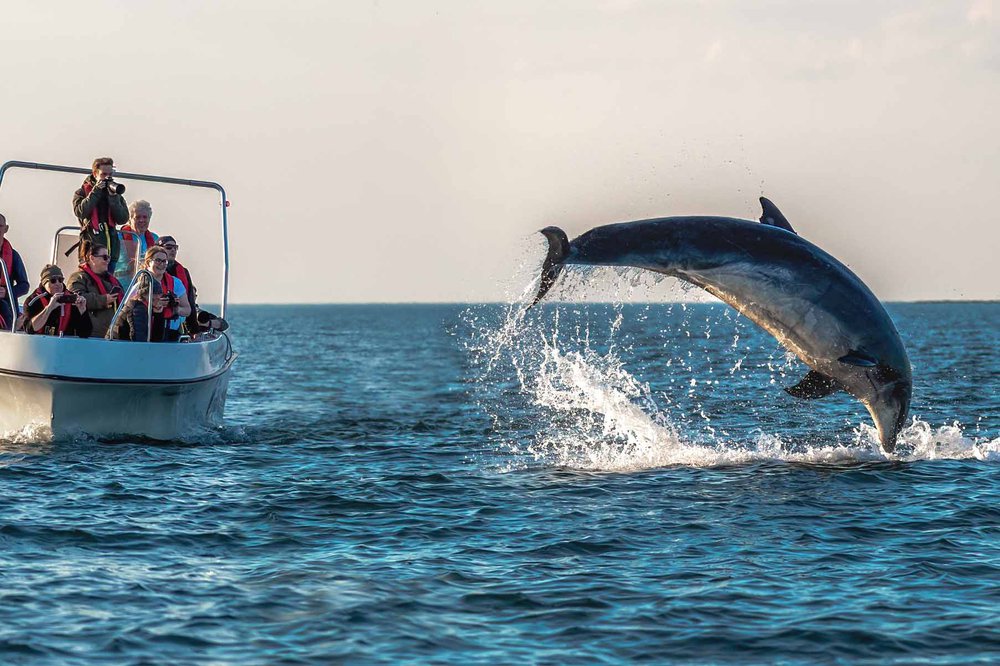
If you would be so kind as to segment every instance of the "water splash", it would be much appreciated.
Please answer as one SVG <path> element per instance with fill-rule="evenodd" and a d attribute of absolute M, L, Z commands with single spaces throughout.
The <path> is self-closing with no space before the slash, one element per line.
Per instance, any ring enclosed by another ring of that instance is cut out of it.
<path fill-rule="evenodd" d="M 801 373 L 798 360 L 779 347 L 764 350 L 730 309 L 715 311 L 715 318 L 695 322 L 687 303 L 676 303 L 683 329 L 663 333 L 680 339 L 676 345 L 665 341 L 658 372 L 667 373 L 673 392 L 656 391 L 632 374 L 635 363 L 632 342 L 622 333 L 625 303 L 661 300 L 667 295 L 689 295 L 682 283 L 638 270 L 599 270 L 570 267 L 550 297 L 561 300 L 526 310 L 537 287 L 537 279 L 511 298 L 499 323 L 471 309 L 465 316 L 472 333 L 465 340 L 477 372 L 478 403 L 492 418 L 500 446 L 523 465 L 540 464 L 581 470 L 625 472 L 671 466 L 711 467 L 766 462 L 840 465 L 862 462 L 958 459 L 1000 461 L 1000 441 L 967 436 L 959 423 L 938 427 L 916 417 L 900 434 L 896 452 L 888 457 L 879 449 L 877 431 L 863 420 L 852 428 L 853 438 L 829 434 L 824 418 L 815 416 L 815 431 L 804 437 L 776 429 L 733 435 L 717 425 L 701 401 L 700 392 L 719 394 L 719 375 L 725 383 L 742 382 L 755 362 L 771 385 L 784 385 Z M 573 304 L 592 295 L 594 282 L 601 285 L 597 292 L 615 295 L 608 306 Z M 747 419 L 755 419 L 755 406 L 732 402 L 728 416 L 749 408 Z M 694 348 L 696 339 L 715 346 Z M 750 354 L 763 355 L 763 360 L 748 362 Z M 651 316 L 647 309 L 637 316 Z"/>
<path fill-rule="evenodd" d="M 564 420 L 550 431 L 546 431 L 528 451 L 534 458 L 557 466 L 584 470 L 624 472 L 671 466 L 708 467 L 779 461 L 806 464 L 835 464 L 897 460 L 901 461 L 974 459 L 1000 462 L 1000 439 L 978 441 L 965 435 L 959 423 L 937 427 L 916 418 L 900 434 L 896 451 L 888 456 L 881 451 L 876 428 L 864 423 L 858 425 L 854 443 L 802 443 L 783 439 L 779 434 L 761 433 L 752 441 L 737 441 L 719 437 L 700 442 L 686 433 L 681 433 L 668 414 L 660 410 L 654 402 L 648 387 L 635 379 L 617 358 L 576 352 L 565 353 L 551 346 L 534 388 L 535 403 L 554 411 L 573 415 L 573 421 Z"/>
<path fill-rule="evenodd" d="M 0 442 L 4 449 L 25 445 L 44 444 L 52 441 L 53 437 L 52 431 L 48 424 L 34 423 L 29 423 L 21 428 L 0 433 Z"/>
<path fill-rule="evenodd" d="M 954 460 L 973 459 L 1000 463 L 1000 437 L 993 439 L 968 437 L 959 423 L 936 427 L 926 422 L 914 417 L 909 425 L 900 432 L 893 458 L 905 461 L 928 460 Z M 878 439 L 876 429 L 868 424 L 862 424 L 859 428 L 859 439 L 873 447 Z"/>

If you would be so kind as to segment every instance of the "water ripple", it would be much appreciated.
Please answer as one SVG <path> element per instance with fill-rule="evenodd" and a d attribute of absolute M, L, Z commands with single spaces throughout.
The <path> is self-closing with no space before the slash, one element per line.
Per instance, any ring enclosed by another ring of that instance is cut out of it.
<path fill-rule="evenodd" d="M 913 415 L 898 456 L 882 456 L 864 425 L 867 415 L 846 399 L 803 406 L 778 389 L 797 371 L 744 321 L 714 306 L 559 306 L 512 326 L 506 307 L 473 308 L 479 326 L 509 338 L 478 338 L 465 306 L 368 306 L 233 309 L 239 357 L 225 427 L 179 442 L 47 440 L 42 432 L 23 432 L 3 443 L 0 458 L 0 662 L 34 664 L 221 664 L 434 663 L 963 664 L 1000 662 L 996 607 L 1000 607 L 1000 403 L 995 391 L 968 392 L 967 377 L 996 377 L 996 304 L 892 307 L 918 368 Z"/>

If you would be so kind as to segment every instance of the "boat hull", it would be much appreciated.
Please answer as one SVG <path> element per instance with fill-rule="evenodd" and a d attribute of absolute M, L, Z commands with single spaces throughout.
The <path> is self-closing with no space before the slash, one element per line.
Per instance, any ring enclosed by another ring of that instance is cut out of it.
<path fill-rule="evenodd" d="M 100 437 L 136 436 L 171 441 L 197 432 L 202 428 L 221 425 L 232 364 L 236 356 L 226 338 L 193 343 L 155 344 L 99 340 L 85 340 L 9 334 L 0 336 L 0 390 L 6 398 L 0 406 L 0 429 L 7 434 L 30 431 L 56 438 L 72 437 L 83 434 Z"/>

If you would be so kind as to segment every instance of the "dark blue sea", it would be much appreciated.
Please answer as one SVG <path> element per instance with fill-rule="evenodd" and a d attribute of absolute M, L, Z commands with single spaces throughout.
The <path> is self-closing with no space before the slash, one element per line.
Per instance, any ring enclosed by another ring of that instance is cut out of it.
<path fill-rule="evenodd" d="M 893 457 L 879 452 L 867 411 L 847 394 L 800 402 L 783 392 L 807 371 L 766 334 L 722 304 L 550 304 L 521 315 L 517 305 L 236 306 L 231 314 L 237 359 L 223 428 L 171 443 L 83 439 L 48 442 L 10 433 L 0 451 L 0 664 L 329 664 L 333 663 L 538 664 L 996 664 L 1000 654 L 1000 303 L 889 304 L 912 361 L 915 391 L 909 422 Z"/>

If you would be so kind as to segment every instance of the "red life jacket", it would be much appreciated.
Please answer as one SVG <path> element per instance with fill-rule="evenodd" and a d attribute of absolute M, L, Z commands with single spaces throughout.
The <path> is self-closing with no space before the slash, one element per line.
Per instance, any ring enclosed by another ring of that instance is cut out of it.
<path fill-rule="evenodd" d="M 180 263 L 175 261 L 172 269 L 173 271 L 172 275 L 181 281 L 185 288 L 185 292 L 190 292 L 190 278 L 189 273 L 186 268 L 181 265 Z"/>
<path fill-rule="evenodd" d="M 65 333 L 69 325 L 72 313 L 73 304 L 60 304 L 61 312 L 58 327 L 58 333 Z M 37 299 L 42 303 L 43 308 L 48 306 L 50 300 L 47 296 L 47 291 L 40 289 L 37 289 L 33 294 L 41 296 Z M 31 331 L 34 332 L 33 326 L 31 326 Z"/>
<path fill-rule="evenodd" d="M 79 266 L 80 270 L 89 275 L 96 285 L 101 295 L 105 295 L 108 293 L 100 277 L 85 263 Z M 109 273 L 106 276 L 112 284 L 120 289 L 122 289 L 121 285 L 117 278 Z"/>
<path fill-rule="evenodd" d="M 139 236 L 138 232 L 134 230 L 130 224 L 126 224 L 121 229 L 125 241 L 132 241 L 134 236 Z M 148 229 L 143 232 L 147 249 L 151 247 L 156 243 L 152 233 Z"/>
<path fill-rule="evenodd" d="M 91 228 L 94 232 L 98 232 L 100 224 L 98 211 L 98 207 L 95 205 L 92 211 L 90 223 Z M 116 228 L 112 213 L 110 203 L 108 206 L 108 218 L 107 222 L 109 230 L 114 231 Z M 85 196 L 89 196 L 94 187 L 88 178 L 83 183 L 82 189 Z"/>
<path fill-rule="evenodd" d="M 173 293 L 173 281 L 174 277 L 169 274 L 165 273 L 161 281 L 161 287 L 164 295 L 169 292 Z M 162 313 L 165 320 L 170 320 L 173 316 L 173 308 L 168 307 L 164 307 Z"/>
<path fill-rule="evenodd" d="M 7 269 L 7 274 L 13 278 L 13 250 L 11 245 L 7 239 L 5 238 L 2 245 L 2 249 L 0 249 L 0 256 Z M 3 285 L 5 287 L 9 287 L 4 280 Z M 0 275 L 0 280 L 3 280 L 2 275 Z"/>

